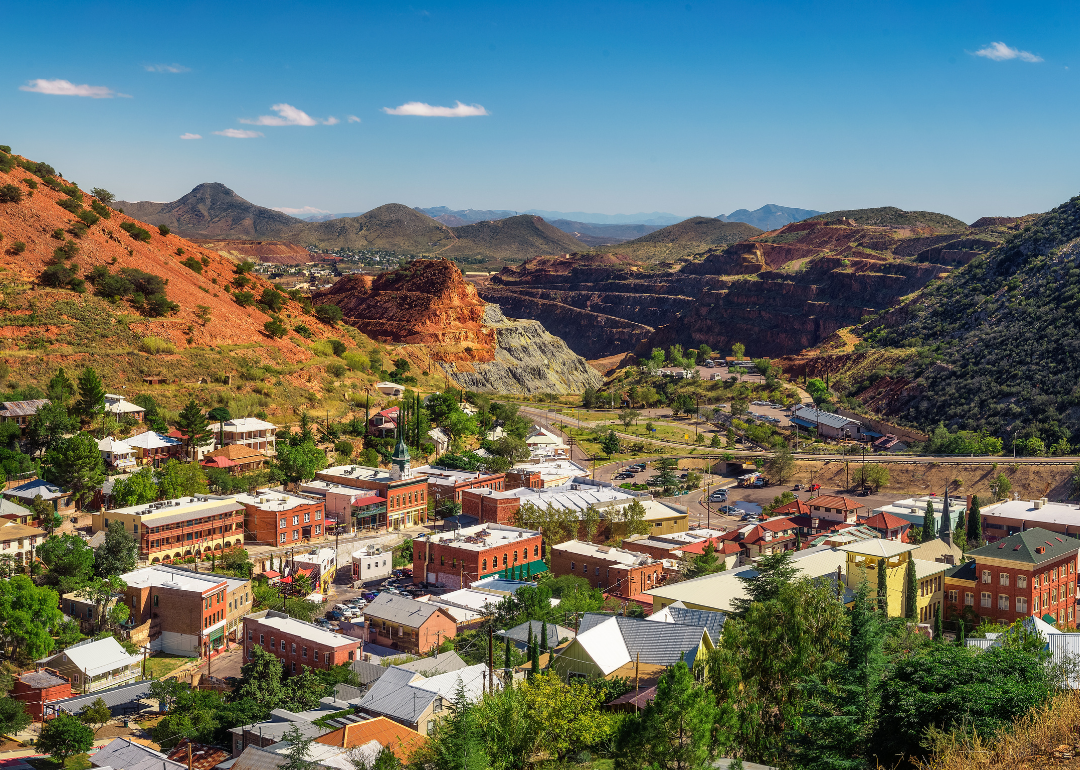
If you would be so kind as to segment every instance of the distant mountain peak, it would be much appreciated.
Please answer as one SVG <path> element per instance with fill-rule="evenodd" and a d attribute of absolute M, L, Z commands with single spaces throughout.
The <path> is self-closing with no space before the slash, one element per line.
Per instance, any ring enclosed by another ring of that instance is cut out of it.
<path fill-rule="evenodd" d="M 797 208 L 786 207 L 775 204 L 767 204 L 754 211 L 743 209 L 737 210 L 728 215 L 720 215 L 715 218 L 725 222 L 739 222 L 746 223 L 765 231 L 777 229 L 786 225 L 819 215 L 824 212 Z"/>

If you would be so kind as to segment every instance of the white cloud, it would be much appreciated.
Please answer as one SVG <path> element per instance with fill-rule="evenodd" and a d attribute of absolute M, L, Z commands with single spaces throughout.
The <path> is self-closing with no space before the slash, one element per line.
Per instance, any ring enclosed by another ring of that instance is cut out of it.
<path fill-rule="evenodd" d="M 143 65 L 145 70 L 149 72 L 167 73 L 176 74 L 183 73 L 192 71 L 188 67 L 173 63 L 175 64 L 149 64 Z"/>
<path fill-rule="evenodd" d="M 994 61 L 1003 61 L 1007 60 L 1018 59 L 1025 62 L 1034 63 L 1042 62 L 1043 58 L 1036 55 L 1030 52 L 1017 49 L 1009 46 L 1003 42 L 993 42 L 985 47 L 974 52 L 975 56 L 985 57 Z"/>
<path fill-rule="evenodd" d="M 339 122 L 337 118 L 331 117 L 325 120 L 314 118 L 303 111 L 286 103 L 272 105 L 271 109 L 279 114 L 275 115 L 266 115 L 253 119 L 239 119 L 240 123 L 268 126 L 312 126 L 320 124 L 333 125 Z"/>
<path fill-rule="evenodd" d="M 278 207 L 273 207 L 274 210 L 296 217 L 301 217 L 319 214 L 328 214 L 332 212 L 308 206 L 300 208 Z"/>
<path fill-rule="evenodd" d="M 341 121 L 335 117 L 331 116 L 322 122 L 326 125 L 336 125 Z"/>
<path fill-rule="evenodd" d="M 476 104 L 466 105 L 458 100 L 454 107 L 435 106 L 420 102 L 409 102 L 395 108 L 382 108 L 386 114 L 397 115 L 433 117 L 458 117 L 485 116 L 489 114 L 483 106 Z"/>
<path fill-rule="evenodd" d="M 231 128 L 213 132 L 214 134 L 230 138 L 244 139 L 260 137 L 264 136 L 261 132 L 249 130 L 234 129 Z"/>
<path fill-rule="evenodd" d="M 184 140 L 190 140 L 201 139 L 202 137 L 201 135 L 194 133 L 186 132 L 179 137 Z"/>
<path fill-rule="evenodd" d="M 110 88 L 102 86 L 76 85 L 67 80 L 59 79 L 36 79 L 29 81 L 26 85 L 20 86 L 19 90 L 53 95 L 86 97 L 93 98 L 113 98 L 119 96 L 123 97 L 127 95 L 114 92 Z"/>
<path fill-rule="evenodd" d="M 358 117 L 354 115 L 351 115 L 347 116 L 347 122 L 350 123 L 360 123 L 361 119 Z"/>

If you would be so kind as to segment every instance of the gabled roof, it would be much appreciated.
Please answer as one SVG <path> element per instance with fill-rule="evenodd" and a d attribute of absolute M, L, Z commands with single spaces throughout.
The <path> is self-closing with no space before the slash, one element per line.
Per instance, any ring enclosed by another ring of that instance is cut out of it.
<path fill-rule="evenodd" d="M 1080 540 L 1068 537 L 1040 528 L 1033 528 L 1007 537 L 968 552 L 977 560 L 981 558 L 991 558 L 1033 564 L 1040 564 L 1060 558 L 1071 553 L 1075 554 L 1080 548 Z"/>
<path fill-rule="evenodd" d="M 168 759 L 177 762 L 187 763 L 187 746 L 191 745 L 191 767 L 195 770 L 210 770 L 220 763 L 230 758 L 230 753 L 217 747 L 200 744 L 192 742 L 188 739 L 184 739 L 168 754 Z"/>
<path fill-rule="evenodd" d="M 110 636 L 94 641 L 74 645 L 46 660 L 55 660 L 64 655 L 79 670 L 88 676 L 93 676 L 127 666 L 141 663 L 142 657 L 128 654 L 121 646 L 114 637 Z"/>
<path fill-rule="evenodd" d="M 600 669 L 605 676 L 632 661 L 653 665 L 671 666 L 683 659 L 692 666 L 706 631 L 705 627 L 653 621 L 621 616 L 596 616 L 589 612 L 582 619 L 581 628 L 589 627 L 586 631 L 578 630 L 577 643 Z"/>
<path fill-rule="evenodd" d="M 147 431 L 126 439 L 125 442 L 128 446 L 133 448 L 152 449 L 167 448 L 176 446 L 182 443 L 179 439 L 157 433 L 153 431 Z"/>
<path fill-rule="evenodd" d="M 544 625 L 541 621 L 529 620 L 509 629 L 496 632 L 496 636 L 507 637 L 513 642 L 527 644 L 531 627 L 533 639 L 539 640 L 542 635 L 542 626 Z M 574 639 L 576 635 L 575 630 L 553 623 L 546 623 L 547 629 L 547 640 L 552 647 L 556 646 L 559 640 L 566 639 Z"/>
<path fill-rule="evenodd" d="M 49 483 L 42 479 L 35 479 L 19 486 L 10 489 L 4 490 L 3 495 L 10 495 L 30 500 L 32 500 L 35 496 L 40 495 L 46 500 L 51 500 L 69 494 L 66 490 Z"/>
<path fill-rule="evenodd" d="M 481 698 L 487 671 L 487 664 L 478 664 L 458 670 L 427 678 L 416 672 L 397 666 L 390 666 L 384 674 L 355 705 L 365 711 L 415 723 L 424 710 L 438 697 L 449 700 L 453 698 L 460 682 L 464 687 L 466 696 L 471 702 Z"/>
<path fill-rule="evenodd" d="M 36 399 L 32 400 L 13 402 L 3 402 L 0 411 L 0 416 L 7 417 L 30 416 L 34 414 L 40 409 L 50 404 L 50 401 L 46 399 Z"/>
<path fill-rule="evenodd" d="M 0 541 L 8 541 L 19 538 L 37 537 L 46 535 L 45 531 L 26 525 L 21 524 L 10 520 L 0 519 Z"/>
<path fill-rule="evenodd" d="M 975 561 L 971 560 L 951 567 L 945 571 L 946 576 L 951 579 L 973 582 L 977 581 L 977 565 Z"/>
<path fill-rule="evenodd" d="M 687 608 L 681 601 L 673 603 L 647 617 L 649 621 L 655 622 L 674 623 L 692 626 L 701 626 L 705 628 L 715 646 L 718 642 L 727 616 L 723 613 Z"/>
<path fill-rule="evenodd" d="M 100 698 L 111 708 L 126 707 L 148 698 L 151 684 L 154 680 L 144 680 L 101 690 L 97 690 L 90 693 L 56 701 L 49 701 L 47 707 L 72 714 L 78 713 L 82 708 Z M 149 710 L 149 704 L 144 707 Z"/>
<path fill-rule="evenodd" d="M 433 615 L 440 612 L 446 613 L 444 609 L 429 602 L 421 602 L 410 598 L 398 596 L 386 593 L 381 593 L 365 607 L 364 614 L 368 617 L 408 626 L 417 629 Z"/>
<path fill-rule="evenodd" d="M 104 452 L 123 453 L 132 452 L 131 447 L 126 443 L 110 436 L 98 441 L 98 450 Z"/>
<path fill-rule="evenodd" d="M 841 429 L 849 425 L 859 425 L 858 421 L 843 417 L 837 414 L 820 410 L 816 408 L 801 405 L 794 408 L 792 420 L 797 420 L 814 425 L 820 424 L 837 429 Z"/>
<path fill-rule="evenodd" d="M 812 506 L 843 510 L 856 510 L 866 507 L 856 501 L 842 496 L 830 495 L 820 495 L 807 502 Z"/>
<path fill-rule="evenodd" d="M 881 512 L 860 522 L 861 524 L 875 529 L 884 530 L 900 529 L 912 525 L 909 521 L 886 512 Z"/>
<path fill-rule="evenodd" d="M 773 513 L 778 516 L 785 515 L 794 515 L 805 514 L 809 515 L 811 510 L 809 504 L 803 500 L 797 499 L 778 507 L 774 509 Z"/>
<path fill-rule="evenodd" d="M 217 458 L 222 457 L 234 461 L 242 461 L 251 459 L 264 460 L 267 458 L 259 451 L 242 444 L 231 444 L 212 451 L 205 455 L 209 458 Z"/>
<path fill-rule="evenodd" d="M 135 767 L 144 770 L 186 770 L 186 766 L 173 761 L 169 761 L 164 754 L 125 738 L 118 737 L 90 757 L 90 762 L 95 767 L 110 767 L 119 770 L 130 770 Z"/>

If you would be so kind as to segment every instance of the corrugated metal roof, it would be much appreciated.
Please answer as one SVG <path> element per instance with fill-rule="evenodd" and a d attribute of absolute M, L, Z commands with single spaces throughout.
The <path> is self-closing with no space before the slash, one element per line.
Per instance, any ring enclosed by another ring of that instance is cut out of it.
<path fill-rule="evenodd" d="M 47 704 L 47 708 L 74 714 L 100 697 L 110 708 L 120 711 L 147 698 L 152 680 L 144 680 L 134 683 L 95 691 L 91 693 L 57 701 L 52 701 Z"/>
<path fill-rule="evenodd" d="M 687 625 L 704 627 L 708 633 L 714 645 L 718 643 L 726 618 L 724 613 L 686 608 L 681 602 L 676 602 L 649 616 L 647 620 L 654 622 L 669 622 Z"/>
<path fill-rule="evenodd" d="M 366 606 L 364 612 L 367 617 L 383 620 L 416 628 L 420 627 L 430 616 L 443 609 L 436 605 L 386 593 L 381 593 L 377 598 Z"/>
<path fill-rule="evenodd" d="M 278 770 L 288 761 L 285 756 L 248 745 L 229 770 Z"/>
<path fill-rule="evenodd" d="M 3 402 L 0 412 L 0 416 L 6 417 L 32 416 L 40 409 L 50 404 L 50 401 L 46 399 L 36 399 L 32 400 L 13 402 Z"/>
<path fill-rule="evenodd" d="M 139 656 L 131 655 L 124 650 L 114 637 L 110 636 L 92 642 L 74 645 L 49 659 L 58 658 L 64 656 L 77 668 L 85 674 L 91 676 L 140 663 L 143 659 Z"/>
<path fill-rule="evenodd" d="M 826 412 L 816 408 L 801 406 L 796 406 L 793 412 L 792 420 L 798 420 L 804 424 L 809 423 L 811 427 L 820 424 L 837 429 L 841 429 L 848 425 L 859 425 L 857 421 L 846 418 L 834 413 Z"/>

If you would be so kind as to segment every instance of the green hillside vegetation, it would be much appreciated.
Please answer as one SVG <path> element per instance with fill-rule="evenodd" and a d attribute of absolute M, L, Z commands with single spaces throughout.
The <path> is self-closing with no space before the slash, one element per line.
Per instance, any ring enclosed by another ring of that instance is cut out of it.
<path fill-rule="evenodd" d="M 438 255 L 465 265 L 495 267 L 508 263 L 515 264 L 532 257 L 580 252 L 588 249 L 585 244 L 537 216 L 529 215 L 519 215 L 498 220 L 484 221 L 453 228 L 453 234 L 457 240 L 446 247 L 438 250 Z"/>
<path fill-rule="evenodd" d="M 1047 449 L 1064 440 L 1074 445 L 1080 442 L 1080 365 L 1076 342 L 1080 334 L 1080 197 L 1076 197 L 1010 235 L 1002 245 L 933 285 L 900 308 L 864 326 L 867 344 L 880 348 L 912 348 L 918 353 L 888 376 L 916 384 L 892 410 L 911 423 L 930 428 L 942 421 L 949 427 L 988 432 L 1005 440 L 1008 452 L 1015 430 L 1017 442 L 1038 437 Z"/>
<path fill-rule="evenodd" d="M 672 261 L 698 254 L 716 246 L 728 245 L 762 234 L 762 230 L 742 222 L 723 222 L 715 218 L 699 216 L 657 230 L 635 240 L 602 248 L 598 251 L 637 257 L 647 262 Z"/>
<path fill-rule="evenodd" d="M 843 218 L 851 219 L 858 224 L 868 226 L 901 227 L 931 227 L 939 231 L 968 230 L 968 225 L 960 220 L 944 214 L 922 211 L 906 211 L 892 206 L 886 207 L 834 211 L 811 217 L 806 221 L 827 221 Z"/>

